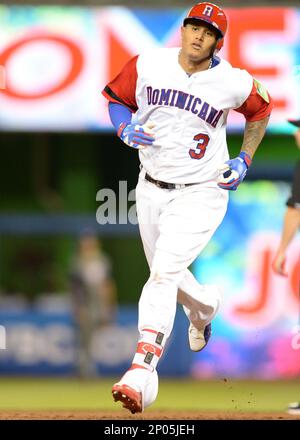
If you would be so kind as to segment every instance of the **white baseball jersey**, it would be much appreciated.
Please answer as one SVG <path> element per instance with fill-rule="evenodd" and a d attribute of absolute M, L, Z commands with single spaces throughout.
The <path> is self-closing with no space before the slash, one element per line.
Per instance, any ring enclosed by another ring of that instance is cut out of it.
<path fill-rule="evenodd" d="M 106 87 L 103 93 L 110 101 L 122 103 L 136 113 L 136 119 L 141 125 L 150 122 L 154 124 L 155 141 L 153 145 L 139 151 L 140 160 L 145 170 L 155 179 L 171 183 L 191 183 L 215 180 L 218 166 L 228 159 L 228 152 L 226 140 L 226 123 L 229 110 L 241 108 L 253 90 L 253 78 L 247 71 L 232 67 L 228 62 L 222 59 L 214 68 L 188 75 L 179 64 L 179 48 L 160 48 L 142 54 L 132 59 L 117 78 Z M 261 114 L 255 119 L 251 113 L 252 120 L 261 119 L 267 115 Z M 261 106 L 266 107 L 266 102 L 261 98 Z M 246 113 L 248 109 L 241 109 L 240 112 Z M 253 113 L 257 114 L 257 107 Z"/>

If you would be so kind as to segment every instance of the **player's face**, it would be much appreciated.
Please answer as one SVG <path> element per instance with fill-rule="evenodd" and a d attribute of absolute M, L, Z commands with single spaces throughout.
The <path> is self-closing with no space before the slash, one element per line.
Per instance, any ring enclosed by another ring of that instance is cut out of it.
<path fill-rule="evenodd" d="M 195 61 L 200 61 L 206 59 L 211 56 L 213 47 L 214 47 L 217 41 L 217 36 L 215 32 L 209 27 L 202 23 L 200 24 L 188 24 L 181 28 L 182 44 L 182 51 L 190 60 Z"/>

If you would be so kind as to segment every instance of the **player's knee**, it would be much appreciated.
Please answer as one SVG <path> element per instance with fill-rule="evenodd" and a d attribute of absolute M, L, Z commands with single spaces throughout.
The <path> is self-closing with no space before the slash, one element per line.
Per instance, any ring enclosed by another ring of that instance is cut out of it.
<path fill-rule="evenodd" d="M 151 282 L 159 284 L 170 284 L 178 286 L 176 287 L 178 288 L 181 281 L 184 275 L 184 271 L 165 270 L 157 270 L 152 269 L 151 272 L 150 276 L 148 281 Z"/>
<path fill-rule="evenodd" d="M 152 271 L 148 280 L 150 283 L 159 284 L 173 283 L 174 282 L 173 278 L 170 274 L 166 272 L 156 271 Z"/>

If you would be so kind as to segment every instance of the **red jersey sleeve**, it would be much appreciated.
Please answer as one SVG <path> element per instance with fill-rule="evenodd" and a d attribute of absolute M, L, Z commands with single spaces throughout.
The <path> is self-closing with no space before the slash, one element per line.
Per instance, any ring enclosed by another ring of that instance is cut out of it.
<path fill-rule="evenodd" d="M 233 110 L 243 114 L 248 122 L 252 122 L 262 120 L 270 115 L 274 106 L 273 101 L 269 94 L 263 86 L 254 79 L 252 89 L 250 94 L 244 103 L 238 108 Z"/>
<path fill-rule="evenodd" d="M 102 93 L 106 99 L 107 99 L 111 102 L 119 103 L 127 107 L 130 111 L 134 113 L 138 109 L 135 96 L 137 79 L 137 69 L 136 67 L 138 56 L 135 56 L 127 63 L 119 74 L 110 82 L 106 86 L 103 90 Z"/>

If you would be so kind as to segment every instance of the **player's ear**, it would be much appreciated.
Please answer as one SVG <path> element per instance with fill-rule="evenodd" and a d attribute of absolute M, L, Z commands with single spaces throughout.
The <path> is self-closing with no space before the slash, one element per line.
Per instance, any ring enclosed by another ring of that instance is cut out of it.
<path fill-rule="evenodd" d="M 211 51 L 211 55 L 213 58 L 213 55 L 217 54 L 219 52 L 218 41 L 217 39 L 213 46 Z"/>
<path fill-rule="evenodd" d="M 181 41 L 183 41 L 185 30 L 186 28 L 183 26 L 181 26 L 180 30 L 181 28 Z"/>

